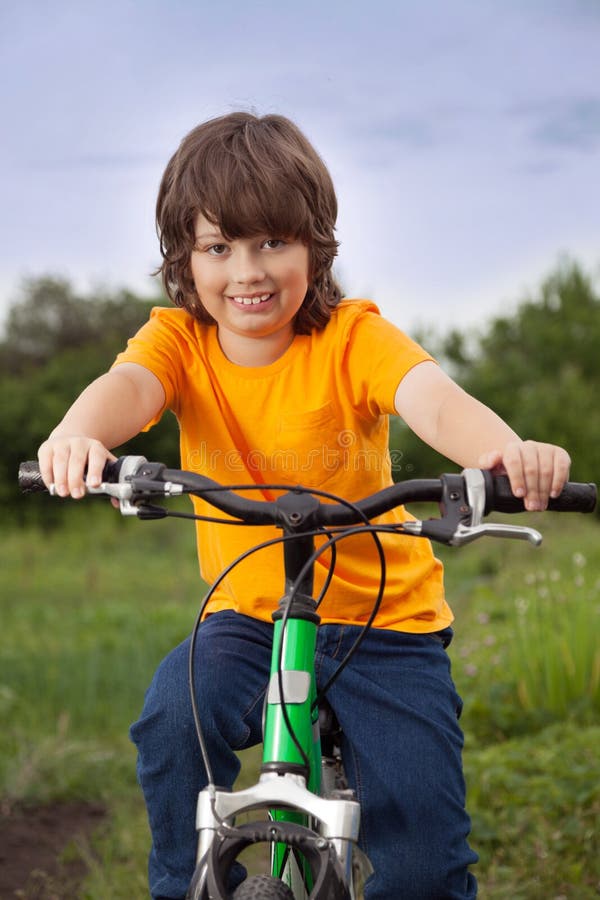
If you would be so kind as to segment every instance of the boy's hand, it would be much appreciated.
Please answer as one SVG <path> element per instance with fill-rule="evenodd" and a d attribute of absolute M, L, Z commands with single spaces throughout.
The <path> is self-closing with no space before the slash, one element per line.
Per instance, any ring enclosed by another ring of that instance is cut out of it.
<path fill-rule="evenodd" d="M 41 475 L 48 488 L 53 482 L 57 494 L 62 497 L 70 495 L 77 500 L 85 495 L 84 476 L 87 468 L 86 481 L 93 486 L 100 486 L 103 468 L 106 462 L 117 458 L 98 441 L 82 435 L 58 435 L 51 437 L 40 446 L 38 453 Z"/>
<path fill-rule="evenodd" d="M 540 511 L 546 509 L 549 497 L 557 497 L 568 479 L 571 460 L 567 452 L 559 446 L 528 440 L 508 442 L 503 451 L 495 450 L 483 454 L 478 461 L 481 468 L 494 470 L 497 474 L 504 473 L 508 476 L 512 490 L 515 495 L 524 499 L 525 508 L 530 511 Z"/>

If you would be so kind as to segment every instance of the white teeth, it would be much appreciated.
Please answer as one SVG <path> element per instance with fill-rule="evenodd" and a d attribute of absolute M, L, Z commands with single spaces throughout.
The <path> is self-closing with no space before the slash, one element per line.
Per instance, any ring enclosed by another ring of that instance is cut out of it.
<path fill-rule="evenodd" d="M 256 305 L 267 300 L 272 296 L 268 293 L 258 296 L 252 297 L 233 297 L 232 299 L 237 303 L 241 305 Z"/>

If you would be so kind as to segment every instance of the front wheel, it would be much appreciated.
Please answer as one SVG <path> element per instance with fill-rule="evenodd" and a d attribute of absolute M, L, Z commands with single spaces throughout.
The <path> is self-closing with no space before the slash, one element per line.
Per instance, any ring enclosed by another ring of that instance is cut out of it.
<path fill-rule="evenodd" d="M 232 896 L 233 900 L 294 900 L 294 896 L 290 888 L 280 880 L 270 876 L 264 875 L 258 875 L 249 877 L 237 887 Z"/>

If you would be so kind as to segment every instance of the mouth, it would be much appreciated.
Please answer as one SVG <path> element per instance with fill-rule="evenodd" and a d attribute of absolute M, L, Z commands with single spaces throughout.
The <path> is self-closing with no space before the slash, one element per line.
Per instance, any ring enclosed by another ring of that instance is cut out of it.
<path fill-rule="evenodd" d="M 245 295 L 233 296 L 229 298 L 236 306 L 243 307 L 257 307 L 268 302 L 273 297 L 273 293 L 261 293 L 263 294 Z"/>

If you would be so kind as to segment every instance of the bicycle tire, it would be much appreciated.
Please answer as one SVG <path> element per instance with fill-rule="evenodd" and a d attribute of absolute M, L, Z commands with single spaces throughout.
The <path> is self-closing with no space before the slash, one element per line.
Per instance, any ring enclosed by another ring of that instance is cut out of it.
<path fill-rule="evenodd" d="M 290 888 L 280 880 L 271 876 L 263 875 L 258 875 L 249 877 L 237 887 L 232 896 L 233 900 L 294 900 L 294 896 Z"/>

